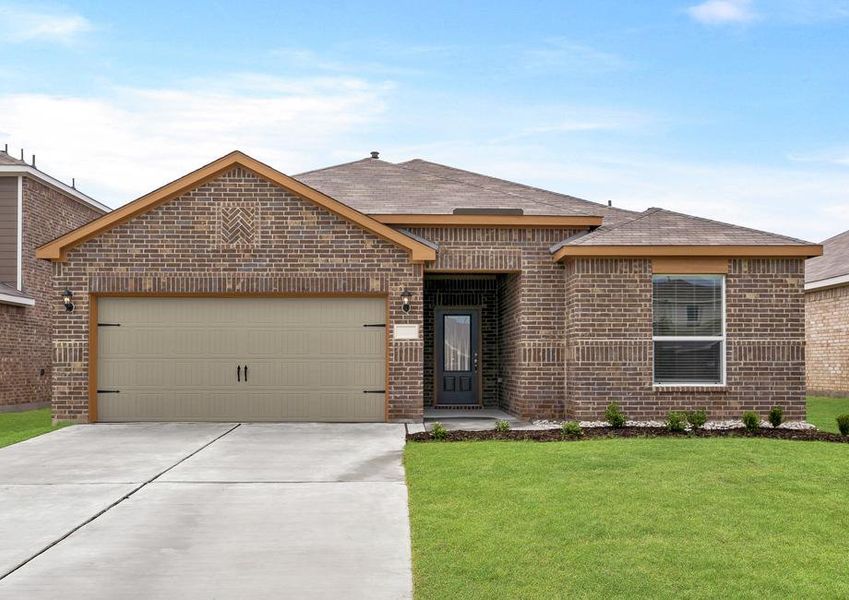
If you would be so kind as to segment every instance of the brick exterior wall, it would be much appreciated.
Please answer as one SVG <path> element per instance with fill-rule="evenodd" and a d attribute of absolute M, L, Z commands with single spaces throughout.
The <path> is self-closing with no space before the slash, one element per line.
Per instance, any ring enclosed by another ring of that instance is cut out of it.
<path fill-rule="evenodd" d="M 523 368 L 521 361 L 522 356 L 520 342 L 522 334 L 521 319 L 521 273 L 507 275 L 499 281 L 499 336 L 501 344 L 500 361 L 500 373 L 502 378 L 499 390 L 499 404 L 502 409 L 515 413 L 517 412 L 513 407 L 521 406 L 522 392 L 520 385 L 522 380 L 520 376 Z"/>
<path fill-rule="evenodd" d="M 35 252 L 39 246 L 99 216 L 100 212 L 29 177 L 23 177 L 22 192 L 23 224 L 22 249 L 22 269 L 23 291 L 37 301 L 34 307 L 22 307 L 0 304 L 0 411 L 16 410 L 49 405 L 51 400 L 52 355 L 51 348 L 52 318 L 55 307 L 61 304 L 61 298 L 55 293 L 52 281 L 52 268 L 50 263 L 36 259 Z"/>
<path fill-rule="evenodd" d="M 554 316 L 563 314 L 565 291 L 562 265 L 553 262 L 549 249 L 552 245 L 578 232 L 570 229 L 453 228 L 427 227 L 410 229 L 414 233 L 439 244 L 438 259 L 425 267 L 425 272 L 496 272 L 514 274 L 503 281 L 501 294 L 508 296 L 501 309 L 502 342 L 501 346 L 502 380 L 501 402 L 504 409 L 522 418 L 563 416 L 565 394 L 563 370 L 564 358 L 564 320 Z"/>
<path fill-rule="evenodd" d="M 806 292 L 806 332 L 807 338 L 806 355 L 808 392 L 813 395 L 849 396 L 849 285 L 829 289 Z"/>
<path fill-rule="evenodd" d="M 669 410 L 707 407 L 712 418 L 738 417 L 743 409 L 765 412 L 775 403 L 784 406 L 788 419 L 804 418 L 804 325 L 803 264 L 802 260 L 731 259 L 726 280 L 727 382 L 723 388 L 697 387 L 654 388 L 652 384 L 652 261 L 640 259 L 576 259 L 564 265 L 552 262 L 549 246 L 578 232 L 570 229 L 455 228 L 415 227 L 411 232 L 439 244 L 437 261 L 424 265 L 411 264 L 407 252 L 239 167 L 70 251 L 66 263 L 54 263 L 54 298 L 67 286 L 74 292 L 77 309 L 66 314 L 58 301 L 49 303 L 55 312 L 53 398 L 54 418 L 87 421 L 89 293 L 366 293 L 388 295 L 389 327 L 400 323 L 419 324 L 424 339 L 390 342 L 388 419 L 418 421 L 433 395 L 433 310 L 440 295 L 442 303 L 482 305 L 484 399 L 522 418 L 561 417 L 597 419 L 610 401 L 620 401 L 631 418 L 662 418 Z M 398 296 L 405 287 L 414 293 L 411 313 L 402 312 Z M 470 278 L 469 273 L 495 275 L 489 278 Z M 454 275 L 449 278 L 426 278 L 437 273 Z"/>
<path fill-rule="evenodd" d="M 566 266 L 566 391 L 568 416 L 581 419 L 598 419 L 609 402 L 619 401 L 629 417 L 637 419 L 663 418 L 670 410 L 707 408 L 711 418 L 738 418 L 743 410 L 755 410 L 764 415 L 774 405 L 784 406 L 787 419 L 803 419 L 805 415 L 804 348 L 804 267 L 802 259 L 731 259 L 726 280 L 726 385 L 720 388 L 691 386 L 655 388 L 652 384 L 653 361 L 651 261 L 640 259 L 587 259 L 572 260 Z"/>
<path fill-rule="evenodd" d="M 481 347 L 479 351 L 482 385 L 482 400 L 485 407 L 500 407 L 499 390 L 500 351 L 499 340 L 499 276 L 493 275 L 478 277 L 460 275 L 449 279 L 425 277 L 424 284 L 424 406 L 431 406 L 434 402 L 434 387 L 435 349 L 434 345 L 435 311 L 437 307 L 480 307 Z"/>
<path fill-rule="evenodd" d="M 407 252 L 316 205 L 290 193 L 245 169 L 235 168 L 217 178 L 130 221 L 101 234 L 69 252 L 67 263 L 55 263 L 55 291 L 68 287 L 74 292 L 77 308 L 73 313 L 63 313 L 57 302 L 54 347 L 54 419 L 88 420 L 87 376 L 88 360 L 89 293 L 132 292 L 159 293 L 271 293 L 328 294 L 375 293 L 388 295 L 389 327 L 399 323 L 422 325 L 422 302 L 413 302 L 410 314 L 401 310 L 400 293 L 406 286 L 419 301 L 422 297 L 423 267 L 410 262 Z M 390 345 L 388 418 L 393 421 L 422 419 L 422 339 L 394 341 Z"/>

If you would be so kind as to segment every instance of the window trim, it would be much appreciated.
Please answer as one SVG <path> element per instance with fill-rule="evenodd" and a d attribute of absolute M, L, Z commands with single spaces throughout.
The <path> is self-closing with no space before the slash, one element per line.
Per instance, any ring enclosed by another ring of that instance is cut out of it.
<path fill-rule="evenodd" d="M 652 283 L 655 276 L 680 277 L 719 277 L 722 283 L 721 288 L 721 336 L 655 336 L 653 330 L 652 341 L 652 384 L 654 388 L 706 387 L 721 388 L 726 386 L 727 363 L 726 356 L 727 341 L 726 328 L 727 313 L 726 308 L 726 275 L 713 273 L 652 273 Z M 656 358 L 654 348 L 657 341 L 664 342 L 689 341 L 693 342 L 708 341 L 720 341 L 720 382 L 699 382 L 695 381 L 679 382 L 659 382 L 655 380 L 655 362 Z M 654 293 L 652 293 L 652 328 L 654 321 Z"/>
<path fill-rule="evenodd" d="M 16 287 L 18 291 L 23 291 L 23 177 L 19 175 L 17 178 L 17 243 L 17 254 L 16 258 L 17 266 L 17 283 Z"/>

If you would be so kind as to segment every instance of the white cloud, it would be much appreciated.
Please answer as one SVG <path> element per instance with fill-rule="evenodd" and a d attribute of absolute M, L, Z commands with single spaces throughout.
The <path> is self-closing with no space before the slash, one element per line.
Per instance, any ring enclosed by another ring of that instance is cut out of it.
<path fill-rule="evenodd" d="M 806 163 L 820 163 L 844 166 L 849 166 L 849 147 L 840 147 L 814 152 L 789 154 L 788 159 L 795 162 Z"/>
<path fill-rule="evenodd" d="M 36 41 L 53 42 L 67 44 L 77 41 L 82 34 L 92 31 L 94 27 L 90 21 L 83 16 L 64 10 L 52 10 L 12 5 L 0 5 L 0 42 L 17 43 Z"/>
<path fill-rule="evenodd" d="M 346 136 L 368 124 L 383 112 L 389 86 L 345 77 L 301 79 L 282 79 L 258 75 L 236 75 L 208 81 L 198 79 L 178 88 L 116 88 L 106 97 L 95 98 L 38 94 L 15 94 L 0 96 L 0 139 L 39 155 L 39 167 L 62 179 L 76 178 L 80 188 L 112 206 L 118 206 L 232 150 L 242 150 L 291 174 L 316 164 L 324 165 L 335 159 L 347 142 Z M 363 157 L 372 148 L 360 148 Z"/>
<path fill-rule="evenodd" d="M 618 70 L 627 66 L 626 60 L 615 54 L 603 51 L 584 44 L 561 38 L 548 39 L 544 44 L 538 47 L 526 49 L 520 54 L 520 65 L 526 70 L 548 75 L 553 71 L 565 70 L 570 71 L 585 71 L 592 72 Z"/>
<path fill-rule="evenodd" d="M 758 17 L 752 9 L 750 0 L 706 0 L 706 1 L 688 8 L 687 11 L 692 18 L 704 24 L 713 25 L 733 23 L 746 23 L 754 20 Z"/>

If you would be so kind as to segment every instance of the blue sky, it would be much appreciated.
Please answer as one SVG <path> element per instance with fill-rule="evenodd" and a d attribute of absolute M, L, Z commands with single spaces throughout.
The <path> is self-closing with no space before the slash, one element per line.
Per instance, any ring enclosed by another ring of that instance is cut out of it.
<path fill-rule="evenodd" d="M 634 209 L 660 206 L 819 241 L 849 228 L 849 0 L 699 0 L 640 2 L 274 2 L 114 2 L 20 3 L 0 1 L 0 142 L 36 155 L 39 167 L 65 180 L 75 176 L 81 189 L 116 207 L 237 147 L 289 174 L 364 157 L 373 149 L 390 162 L 420 157 Z"/>

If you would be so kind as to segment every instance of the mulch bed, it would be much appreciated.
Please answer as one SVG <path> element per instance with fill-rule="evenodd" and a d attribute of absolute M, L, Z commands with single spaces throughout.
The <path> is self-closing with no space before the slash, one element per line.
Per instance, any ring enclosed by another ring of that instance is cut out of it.
<path fill-rule="evenodd" d="M 849 443 L 849 437 L 827 432 L 812 430 L 769 429 L 764 427 L 756 432 L 749 432 L 743 428 L 720 430 L 699 430 L 694 432 L 678 433 L 659 427 L 627 427 L 615 429 L 610 427 L 584 428 L 582 436 L 577 437 L 564 435 L 560 429 L 538 430 L 515 430 L 504 432 L 498 432 L 494 430 L 474 431 L 462 431 L 456 430 L 448 431 L 444 440 L 435 440 L 429 432 L 407 434 L 406 440 L 417 442 L 450 442 L 491 440 L 552 442 L 557 441 L 576 441 L 594 439 L 671 437 L 686 438 L 691 437 L 708 438 L 719 437 L 730 438 L 763 438 L 806 441 L 820 441 L 842 443 Z"/>

